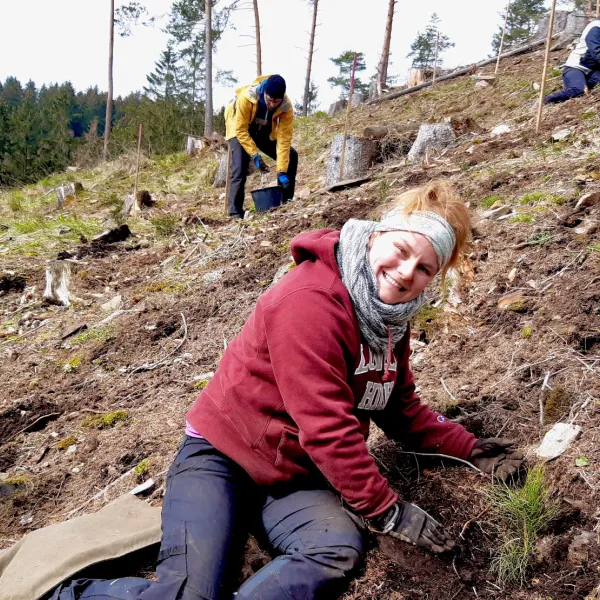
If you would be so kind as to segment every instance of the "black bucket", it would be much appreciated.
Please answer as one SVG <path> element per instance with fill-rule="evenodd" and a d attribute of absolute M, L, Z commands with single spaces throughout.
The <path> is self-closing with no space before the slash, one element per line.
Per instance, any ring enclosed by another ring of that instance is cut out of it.
<path fill-rule="evenodd" d="M 283 191 L 281 187 L 277 186 L 273 186 L 251 191 L 252 198 L 257 212 L 264 212 L 281 205 L 283 201 Z"/>

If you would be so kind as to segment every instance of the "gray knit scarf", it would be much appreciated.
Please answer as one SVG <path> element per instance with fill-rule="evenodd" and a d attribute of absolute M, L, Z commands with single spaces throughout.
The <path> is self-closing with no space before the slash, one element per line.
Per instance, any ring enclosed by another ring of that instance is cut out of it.
<path fill-rule="evenodd" d="M 336 258 L 342 277 L 342 281 L 348 290 L 353 303 L 358 320 L 361 333 L 372 350 L 386 354 L 389 340 L 388 326 L 394 346 L 401 340 L 406 331 L 408 322 L 424 303 L 425 299 L 423 293 L 409 303 L 387 304 L 379 299 L 377 282 L 375 274 L 370 266 L 368 245 L 371 234 L 381 230 L 381 223 L 370 221 L 351 219 L 343 226 L 336 252 Z"/>

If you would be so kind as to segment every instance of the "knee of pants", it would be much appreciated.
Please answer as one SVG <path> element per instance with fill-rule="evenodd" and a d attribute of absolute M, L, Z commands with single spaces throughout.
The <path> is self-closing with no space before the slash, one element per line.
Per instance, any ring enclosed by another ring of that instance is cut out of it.
<path fill-rule="evenodd" d="M 576 87 L 565 88 L 565 92 L 569 97 L 570 98 L 574 98 L 579 97 L 584 95 L 584 90 Z"/>
<path fill-rule="evenodd" d="M 331 570 L 332 579 L 344 577 L 354 571 L 359 565 L 363 556 L 362 540 L 355 546 L 331 546 L 316 548 L 310 548 L 304 549 L 299 552 L 305 559 L 317 565 L 319 569 Z"/>

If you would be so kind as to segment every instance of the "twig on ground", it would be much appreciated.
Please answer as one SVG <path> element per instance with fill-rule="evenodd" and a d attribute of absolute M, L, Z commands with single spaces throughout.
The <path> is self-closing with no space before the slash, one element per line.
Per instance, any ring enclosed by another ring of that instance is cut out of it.
<path fill-rule="evenodd" d="M 457 400 L 453 394 L 450 391 L 444 381 L 443 378 L 440 378 L 440 381 L 443 387 L 446 392 L 454 402 L 457 402 Z"/>
<path fill-rule="evenodd" d="M 576 262 L 584 252 L 585 251 L 581 251 L 577 256 L 564 267 L 561 270 L 542 281 L 540 284 L 541 285 L 551 280 L 560 275 L 569 268 L 572 264 Z"/>
<path fill-rule="evenodd" d="M 180 313 L 183 322 L 184 332 L 184 336 L 180 343 L 170 352 L 157 362 L 153 363 L 145 363 L 136 368 L 130 372 L 129 377 L 133 375 L 138 372 L 153 370 L 165 362 L 169 358 L 178 351 L 187 339 L 188 333 L 187 325 L 185 317 L 182 312 Z"/>
<path fill-rule="evenodd" d="M 544 392 L 545 388 L 551 389 L 548 383 L 551 373 L 552 372 L 548 371 L 545 376 L 541 388 L 539 396 L 539 421 L 540 427 L 544 427 Z"/>
<path fill-rule="evenodd" d="M 34 421 L 8 438 L 5 443 L 14 440 L 19 434 L 23 433 L 32 427 L 41 420 L 55 416 L 58 416 L 63 413 L 57 412 L 53 413 L 50 413 L 39 417 Z"/>
<path fill-rule="evenodd" d="M 433 457 L 444 458 L 456 461 L 464 464 L 470 467 L 480 473 L 484 472 L 471 463 L 465 460 L 459 458 L 443 454 L 435 453 L 424 453 L 408 451 L 401 451 L 400 449 L 399 454 L 408 454 L 416 456 L 424 456 Z"/>
<path fill-rule="evenodd" d="M 486 507 L 477 515 L 466 522 L 463 527 L 459 535 L 460 538 L 464 540 L 465 539 L 463 534 L 465 533 L 470 524 L 482 517 L 489 509 L 489 507 Z"/>

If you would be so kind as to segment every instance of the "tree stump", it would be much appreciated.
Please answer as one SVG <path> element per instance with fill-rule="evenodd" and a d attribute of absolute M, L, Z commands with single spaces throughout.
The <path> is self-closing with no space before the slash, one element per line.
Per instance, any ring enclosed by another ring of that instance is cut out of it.
<path fill-rule="evenodd" d="M 582 13 L 573 12 L 568 14 L 564 28 L 562 31 L 560 36 L 554 45 L 552 46 L 551 51 L 558 50 L 568 46 L 572 41 L 579 38 L 590 20 L 588 16 Z"/>
<path fill-rule="evenodd" d="M 374 141 L 360 137 L 348 136 L 346 144 L 344 170 L 340 180 L 340 164 L 343 141 L 343 136 L 339 135 L 334 137 L 328 159 L 327 166 L 325 185 L 328 186 L 342 180 L 356 179 L 366 174 L 372 165 L 377 155 L 377 145 Z"/>
<path fill-rule="evenodd" d="M 360 92 L 355 92 L 352 97 L 351 106 L 353 108 L 355 108 L 361 104 L 365 103 L 368 99 L 368 95 Z"/>
<path fill-rule="evenodd" d="M 75 182 L 71 183 L 65 184 L 59 187 L 55 190 L 57 197 L 57 209 L 62 209 L 66 200 L 70 198 L 74 198 L 78 192 L 84 190 L 83 185 L 79 182 Z"/>
<path fill-rule="evenodd" d="M 57 260 L 50 263 L 46 269 L 46 287 L 43 296 L 44 300 L 50 303 L 65 306 L 70 306 L 68 285 L 70 280 L 70 264 L 63 260 Z"/>
<path fill-rule="evenodd" d="M 227 153 L 222 156 L 213 181 L 213 186 L 216 188 L 221 188 L 226 186 L 227 182 L 227 173 L 228 157 Z"/>
<path fill-rule="evenodd" d="M 332 116 L 347 109 L 347 99 L 341 99 L 331 104 L 328 110 L 328 116 Z"/>
<path fill-rule="evenodd" d="M 411 162 L 417 162 L 423 159 L 428 154 L 432 152 L 438 152 L 450 145 L 456 138 L 456 136 L 450 124 L 446 123 L 440 124 L 423 124 L 420 126 L 418 136 L 408 154 L 408 160 Z"/>
<path fill-rule="evenodd" d="M 203 138 L 199 138 L 188 135 L 186 139 L 186 143 L 185 152 L 186 155 L 191 156 L 195 155 L 197 152 L 205 147 L 205 142 Z"/>

